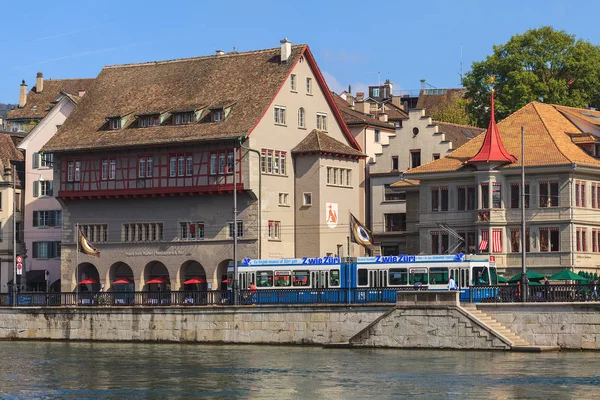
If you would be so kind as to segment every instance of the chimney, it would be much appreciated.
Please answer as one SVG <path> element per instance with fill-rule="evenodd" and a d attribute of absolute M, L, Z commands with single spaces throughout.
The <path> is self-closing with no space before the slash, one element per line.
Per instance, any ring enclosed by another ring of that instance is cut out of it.
<path fill-rule="evenodd" d="M 44 79 L 43 78 L 43 74 L 42 72 L 38 72 L 37 74 L 36 83 L 36 93 L 41 93 L 43 90 Z"/>
<path fill-rule="evenodd" d="M 403 104 L 403 108 L 405 112 L 408 112 L 408 101 L 404 101 Z"/>
<path fill-rule="evenodd" d="M 280 61 L 283 62 L 287 62 L 291 54 L 291 42 L 286 38 L 284 38 L 284 39 L 280 41 L 281 45 L 281 52 Z"/>
<path fill-rule="evenodd" d="M 392 104 L 399 108 L 401 108 L 402 107 L 401 100 L 400 96 L 392 96 L 391 99 Z"/>
<path fill-rule="evenodd" d="M 86 91 L 82 89 L 79 89 L 78 91 L 78 95 L 79 97 L 83 97 L 85 95 Z"/>
<path fill-rule="evenodd" d="M 379 120 L 383 122 L 388 122 L 388 114 L 384 113 L 382 113 L 378 115 Z"/>
<path fill-rule="evenodd" d="M 352 95 L 350 94 L 346 94 L 346 101 L 349 106 L 352 107 L 354 106 L 354 99 Z"/>
<path fill-rule="evenodd" d="M 426 86 L 426 80 L 424 79 L 420 79 L 421 85 L 421 90 L 425 90 Z"/>
<path fill-rule="evenodd" d="M 22 80 L 22 82 L 20 86 L 20 93 L 19 104 L 19 108 L 23 108 L 26 104 L 27 100 L 27 85 L 26 85 L 24 80 Z"/>
<path fill-rule="evenodd" d="M 223 50 L 216 50 L 216 55 L 223 55 L 225 54 Z"/>
<path fill-rule="evenodd" d="M 348 87 L 348 93 L 351 94 L 352 93 L 351 86 L 350 84 Z"/>
<path fill-rule="evenodd" d="M 364 100 L 364 92 L 357 92 L 356 95 L 356 101 L 360 102 Z"/>

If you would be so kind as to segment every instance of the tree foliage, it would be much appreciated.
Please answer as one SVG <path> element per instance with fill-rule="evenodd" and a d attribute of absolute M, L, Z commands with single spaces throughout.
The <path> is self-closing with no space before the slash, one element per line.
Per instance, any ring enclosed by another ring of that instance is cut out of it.
<path fill-rule="evenodd" d="M 600 103 L 600 48 L 563 31 L 556 31 L 552 27 L 546 26 L 538 29 L 529 30 L 522 34 L 513 36 L 506 44 L 493 47 L 493 54 L 480 62 L 474 62 L 471 70 L 464 77 L 463 84 L 467 89 L 466 97 L 470 99 L 469 112 L 476 121 L 478 126 L 485 126 L 489 121 L 489 100 L 492 87 L 496 90 L 496 119 L 502 119 L 533 100 L 576 107 L 598 107 Z"/>
<path fill-rule="evenodd" d="M 459 98 L 453 102 L 442 106 L 433 110 L 430 114 L 431 118 L 436 121 L 443 122 L 465 125 L 473 125 L 476 123 L 470 115 L 468 110 L 469 102 L 463 98 Z"/>

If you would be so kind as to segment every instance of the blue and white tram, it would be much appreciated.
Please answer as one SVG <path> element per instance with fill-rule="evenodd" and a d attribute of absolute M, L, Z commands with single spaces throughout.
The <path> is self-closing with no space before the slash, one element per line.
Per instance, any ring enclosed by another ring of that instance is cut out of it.
<path fill-rule="evenodd" d="M 292 303 L 343 302 L 359 302 L 384 301 L 395 302 L 396 291 L 404 289 L 417 288 L 425 290 L 447 290 L 449 278 L 453 276 L 461 292 L 461 300 L 468 300 L 470 286 L 475 285 L 480 286 L 497 285 L 497 277 L 496 268 L 491 266 L 487 258 L 479 256 L 466 256 L 462 254 L 454 255 L 426 255 L 420 256 L 410 255 L 363 257 L 344 259 L 337 257 L 307 257 L 292 259 L 275 259 L 259 260 L 245 259 L 238 265 L 238 280 L 241 290 L 247 290 L 253 282 L 258 293 L 259 303 Z M 229 277 L 233 279 L 233 267 L 228 268 Z"/>

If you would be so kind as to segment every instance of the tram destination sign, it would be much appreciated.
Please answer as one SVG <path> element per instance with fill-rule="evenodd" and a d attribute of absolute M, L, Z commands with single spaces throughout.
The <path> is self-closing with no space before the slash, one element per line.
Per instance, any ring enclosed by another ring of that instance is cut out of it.
<path fill-rule="evenodd" d="M 457 254 L 451 255 L 399 255 L 385 256 L 363 257 L 357 257 L 357 263 L 375 263 L 379 264 L 396 263 L 407 263 L 430 262 L 461 262 L 465 261 L 465 255 L 461 253 Z"/>
<path fill-rule="evenodd" d="M 341 257 L 326 256 L 324 257 L 306 257 L 291 259 L 257 259 L 255 260 L 247 258 L 243 259 L 241 263 L 242 266 L 250 266 L 273 265 L 328 265 L 337 264 L 341 263 Z"/>

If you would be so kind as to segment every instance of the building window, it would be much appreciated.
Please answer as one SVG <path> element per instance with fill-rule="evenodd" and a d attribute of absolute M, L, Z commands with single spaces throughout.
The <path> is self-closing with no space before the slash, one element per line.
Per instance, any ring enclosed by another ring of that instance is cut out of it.
<path fill-rule="evenodd" d="M 593 184 L 592 182 L 591 202 L 591 208 L 598 209 L 600 209 L 600 184 L 594 182 Z"/>
<path fill-rule="evenodd" d="M 180 240 L 204 240 L 204 222 L 180 222 Z"/>
<path fill-rule="evenodd" d="M 278 198 L 278 202 L 279 206 L 288 206 L 289 204 L 289 194 L 287 193 L 279 193 Z"/>
<path fill-rule="evenodd" d="M 291 74 L 290 77 L 290 87 L 291 91 L 296 92 L 297 90 L 297 79 L 296 74 Z"/>
<path fill-rule="evenodd" d="M 306 78 L 306 93 L 308 94 L 312 94 L 312 78 Z"/>
<path fill-rule="evenodd" d="M 501 184 L 499 183 L 493 183 L 492 188 L 493 188 L 492 197 L 492 208 L 497 209 L 502 208 L 501 186 Z"/>
<path fill-rule="evenodd" d="M 304 108 L 299 108 L 298 113 L 298 127 L 301 128 L 305 128 L 305 112 Z"/>
<path fill-rule="evenodd" d="M 586 203 L 585 199 L 586 195 L 585 190 L 586 186 L 586 182 L 584 181 L 576 181 L 575 189 L 576 191 L 576 207 L 586 207 Z"/>
<path fill-rule="evenodd" d="M 62 226 L 62 210 L 47 210 L 45 211 L 33 211 L 33 227 L 47 227 Z"/>
<path fill-rule="evenodd" d="M 22 205 L 21 192 L 19 192 L 15 191 L 14 196 L 15 194 L 15 205 L 17 213 L 22 211 Z M 0 204 L 0 211 L 2 207 L 1 204 Z M 1 197 L 0 195 L 0 202 L 1 203 Z"/>
<path fill-rule="evenodd" d="M 33 196 L 35 197 L 52 196 L 53 194 L 53 186 L 52 181 L 34 181 L 33 184 Z"/>
<path fill-rule="evenodd" d="M 303 205 L 306 206 L 311 206 L 312 204 L 312 193 L 303 193 Z"/>
<path fill-rule="evenodd" d="M 139 168 L 138 169 L 138 178 L 143 178 L 145 177 L 146 169 L 146 159 L 145 157 L 141 157 L 138 161 Z"/>
<path fill-rule="evenodd" d="M 280 221 L 268 221 L 268 238 L 272 240 L 280 240 Z"/>
<path fill-rule="evenodd" d="M 410 150 L 411 161 L 411 165 L 410 168 L 415 168 L 420 166 L 421 164 L 421 151 L 419 150 Z"/>
<path fill-rule="evenodd" d="M 432 158 L 433 160 L 437 160 L 440 159 L 440 154 L 438 153 L 433 153 Z"/>
<path fill-rule="evenodd" d="M 327 114 L 325 113 L 319 113 L 321 112 L 317 113 L 317 129 L 323 131 L 327 131 Z"/>
<path fill-rule="evenodd" d="M 195 122 L 195 113 L 193 112 L 188 112 L 184 113 L 177 113 L 174 115 L 173 122 L 176 125 L 182 125 L 191 124 Z"/>
<path fill-rule="evenodd" d="M 109 180 L 115 180 L 116 172 L 116 160 L 110 160 L 109 167 Z"/>
<path fill-rule="evenodd" d="M 185 156 L 183 155 L 179 155 L 178 157 L 177 168 L 178 176 L 184 176 L 185 170 Z"/>
<path fill-rule="evenodd" d="M 443 211 L 448 211 L 449 198 L 448 195 L 448 187 L 434 187 L 431 189 L 432 203 L 432 212 Z"/>
<path fill-rule="evenodd" d="M 41 159 L 40 158 L 41 165 L 40 163 L 41 167 L 52 167 L 54 163 L 54 155 L 53 153 L 49 153 L 45 152 L 41 154 L 40 153 Z"/>
<path fill-rule="evenodd" d="M 395 213 L 393 214 L 384 214 L 385 226 L 385 232 L 398 232 L 406 230 L 406 213 Z"/>
<path fill-rule="evenodd" d="M 543 208 L 550 207 L 559 207 L 559 197 L 558 182 L 540 182 L 539 184 L 540 202 L 539 206 Z"/>
<path fill-rule="evenodd" d="M 108 238 L 108 224 L 85 224 L 83 225 L 79 225 L 80 230 L 91 243 L 106 242 Z"/>
<path fill-rule="evenodd" d="M 497 253 L 501 253 L 502 251 L 502 230 L 500 229 L 493 229 L 492 232 L 492 252 Z"/>
<path fill-rule="evenodd" d="M 121 119 L 119 118 L 110 118 L 109 121 L 109 128 L 112 130 L 117 130 L 121 128 Z"/>
<path fill-rule="evenodd" d="M 261 154 L 261 172 L 265 174 L 280 175 L 286 175 L 286 165 L 287 157 L 286 152 L 282 151 L 266 149 L 262 149 Z"/>
<path fill-rule="evenodd" d="M 101 178 L 102 180 L 106 180 L 108 179 L 109 161 L 108 159 L 103 159 L 102 162 L 101 174 Z"/>
<path fill-rule="evenodd" d="M 520 188 L 521 184 L 517 183 L 513 183 L 511 186 L 511 196 L 510 200 L 511 204 L 511 208 L 520 208 L 521 201 L 521 197 Z M 529 183 L 525 183 L 525 208 L 529 208 L 529 202 L 530 194 Z"/>
<path fill-rule="evenodd" d="M 122 240 L 125 242 L 146 242 L 163 241 L 163 223 L 151 222 L 146 222 L 144 223 L 127 223 L 122 225 Z"/>
<path fill-rule="evenodd" d="M 511 252 L 516 253 L 521 252 L 521 243 L 520 241 L 521 229 L 511 229 Z M 525 251 L 530 253 L 530 238 L 529 229 L 526 229 L 525 244 Z"/>
<path fill-rule="evenodd" d="M 559 251 L 559 232 L 558 228 L 539 228 L 540 240 L 540 252 L 555 252 Z"/>
<path fill-rule="evenodd" d="M 398 188 L 394 187 L 389 184 L 385 184 L 384 187 L 384 201 L 395 201 L 406 200 L 406 192 L 400 188 Z"/>
<path fill-rule="evenodd" d="M 186 170 L 185 172 L 186 176 L 192 176 L 193 174 L 193 156 L 189 155 L 187 156 L 186 157 Z"/>
<path fill-rule="evenodd" d="M 475 231 L 459 231 L 457 232 L 462 239 L 462 244 L 459 246 L 458 251 L 463 253 L 467 252 L 472 254 L 476 252 L 477 245 L 476 240 Z"/>
<path fill-rule="evenodd" d="M 587 228 L 579 228 L 579 226 L 576 230 L 576 237 L 577 251 L 580 252 L 587 252 Z"/>
<path fill-rule="evenodd" d="M 457 196 L 458 210 L 463 211 L 472 210 L 476 210 L 476 192 L 474 186 L 459 186 L 457 189 Z"/>
<path fill-rule="evenodd" d="M 32 243 L 33 251 L 33 259 L 41 259 L 60 258 L 61 254 L 61 241 L 38 241 Z"/>
<path fill-rule="evenodd" d="M 285 125 L 286 123 L 286 108 L 282 106 L 274 106 L 274 120 L 275 124 L 280 125 Z"/>
<path fill-rule="evenodd" d="M 481 230 L 481 238 L 478 249 L 479 249 L 480 254 L 482 252 L 488 252 L 489 250 L 489 230 L 487 229 L 483 229 L 485 230 Z"/>
<path fill-rule="evenodd" d="M 600 251 L 599 245 L 600 243 L 600 230 L 598 229 L 592 229 L 592 251 L 595 252 L 595 253 Z"/>
<path fill-rule="evenodd" d="M 352 187 L 352 170 L 347 168 L 343 168 L 333 167 L 328 166 L 326 173 L 326 181 L 327 185 L 334 186 Z"/>
<path fill-rule="evenodd" d="M 396 170 L 397 171 L 399 167 L 399 160 L 398 156 L 392 156 L 392 170 Z"/>
<path fill-rule="evenodd" d="M 379 129 L 375 129 L 374 132 L 374 139 L 375 143 L 380 143 L 381 139 L 380 131 Z"/>
<path fill-rule="evenodd" d="M 160 119 L 158 114 L 154 115 L 152 115 L 140 116 L 138 120 L 139 127 L 144 128 L 149 127 L 156 126 L 160 125 L 159 120 Z"/>
<path fill-rule="evenodd" d="M 243 237 L 243 221 L 237 221 L 237 237 L 239 238 Z M 234 225 L 233 221 L 229 222 L 228 223 L 228 237 L 233 239 L 234 235 Z"/>
<path fill-rule="evenodd" d="M 449 241 L 448 232 L 443 232 L 435 231 L 431 233 L 431 237 L 432 249 L 431 247 L 432 254 L 444 254 L 448 251 L 449 247 Z"/>
<path fill-rule="evenodd" d="M 372 91 L 372 96 L 375 97 L 379 97 L 380 91 L 380 89 L 378 88 L 373 88 Z"/>
<path fill-rule="evenodd" d="M 219 122 L 223 120 L 223 109 L 215 109 L 211 111 L 212 122 Z"/>

